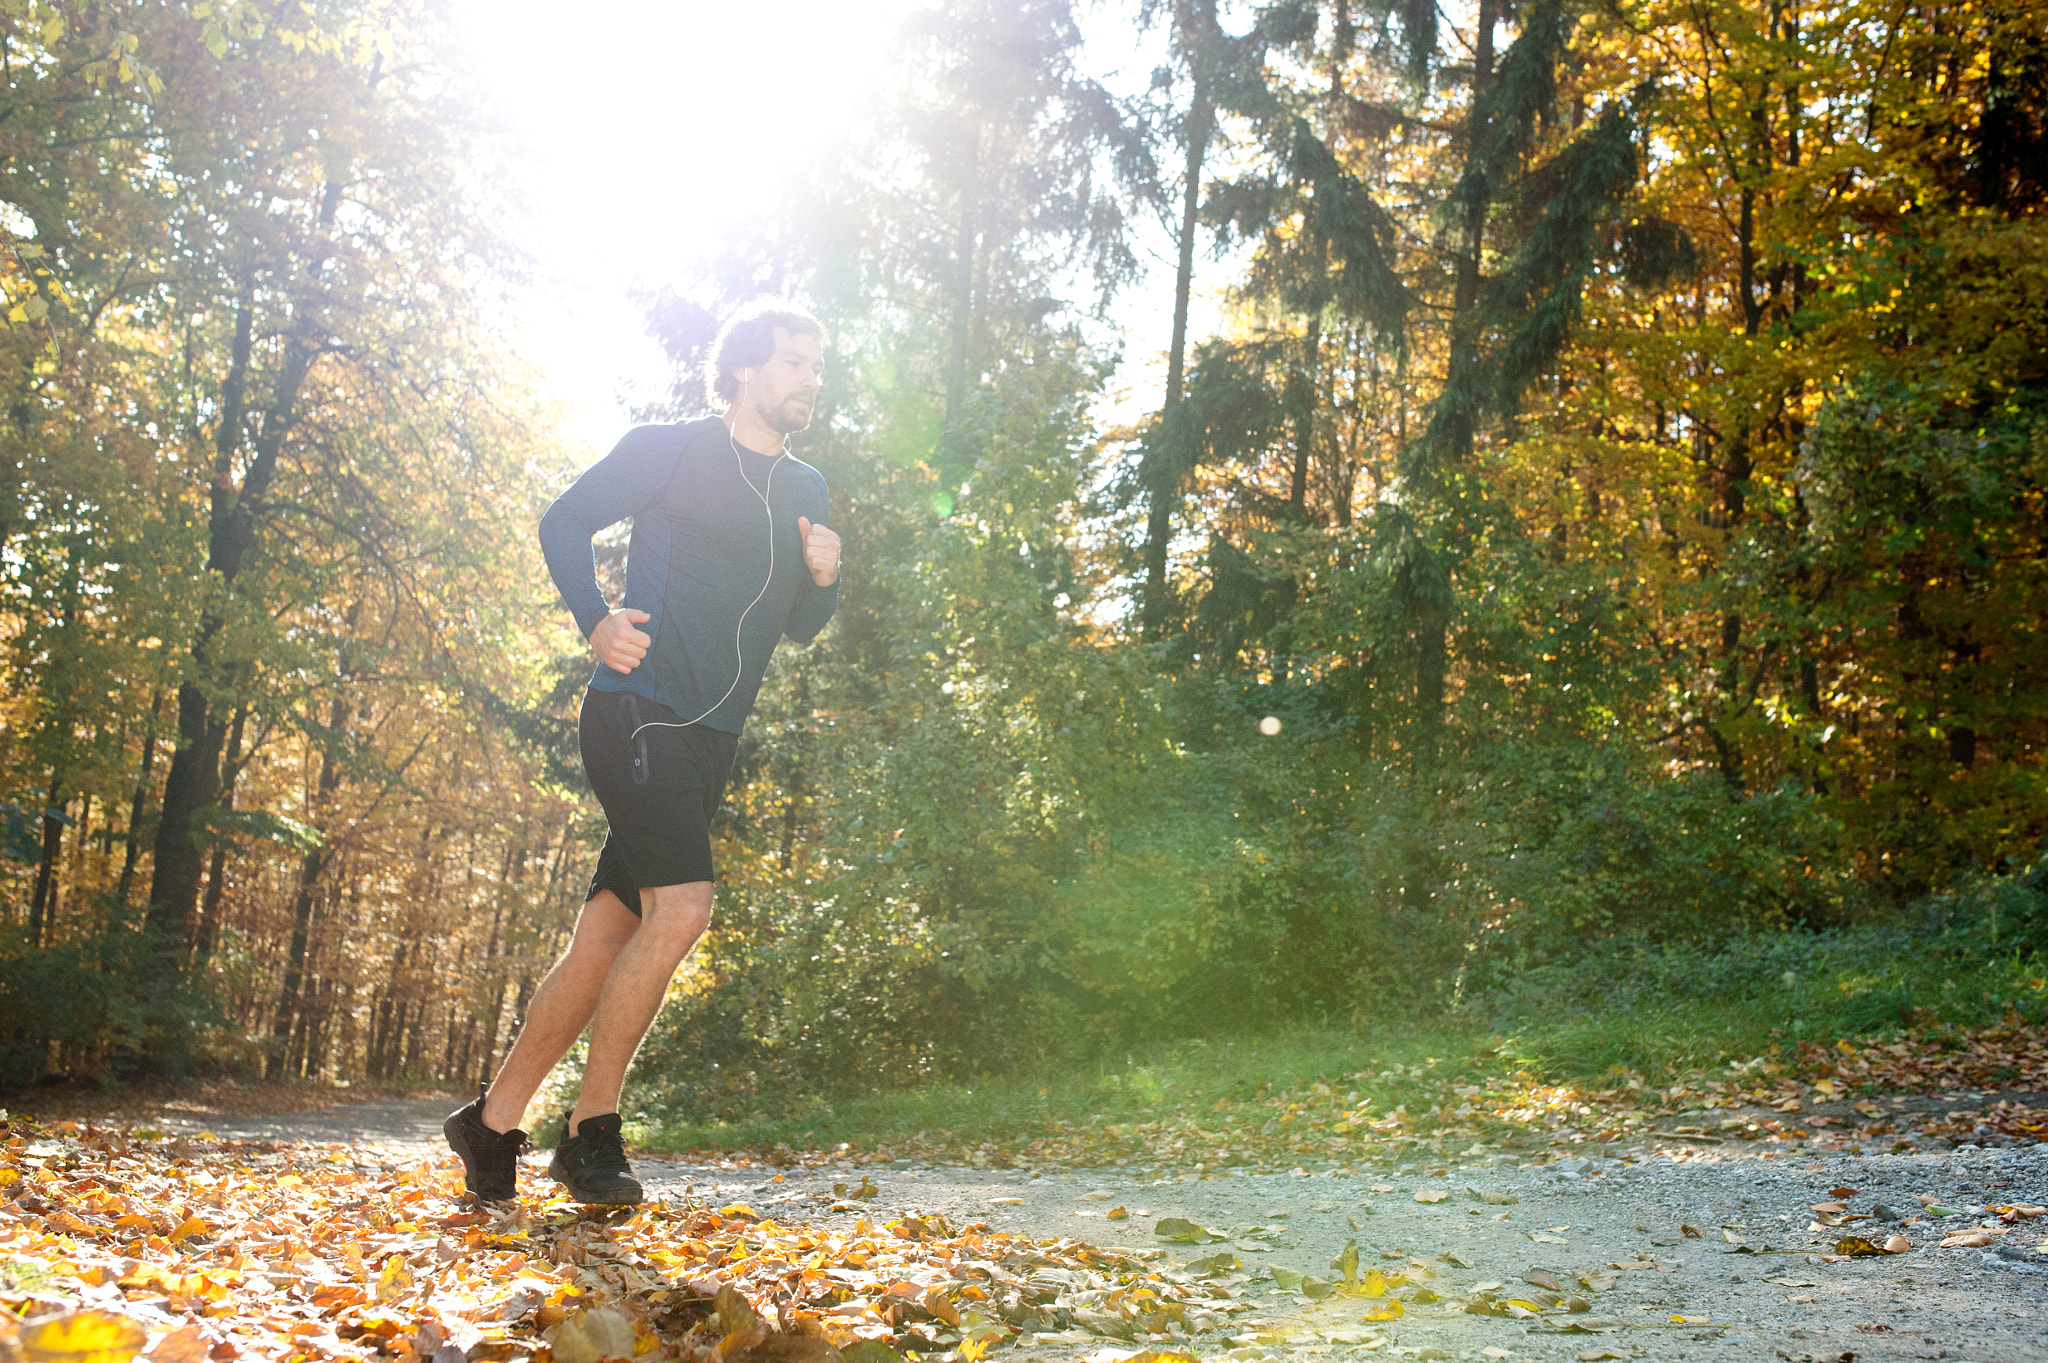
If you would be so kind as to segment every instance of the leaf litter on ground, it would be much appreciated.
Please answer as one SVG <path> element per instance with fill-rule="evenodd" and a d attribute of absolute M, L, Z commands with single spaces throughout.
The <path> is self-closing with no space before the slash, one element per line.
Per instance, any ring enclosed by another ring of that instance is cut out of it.
<path fill-rule="evenodd" d="M 1075 1342 L 1101 1337 L 1172 1350 L 1248 1309 L 1231 1286 L 1070 1239 L 1030 1240 L 930 1214 L 841 1226 L 782 1225 L 740 1203 L 714 1208 L 686 1200 L 615 1209 L 582 1209 L 559 1198 L 485 1208 L 466 1195 L 454 1160 L 380 1164 L 373 1149 L 158 1136 L 68 1122 L 45 1128 L 17 1116 L 0 1134 L 0 1257 L 38 1271 L 0 1274 L 0 1345 L 40 1359 L 126 1363 L 147 1347 L 152 1363 L 277 1359 L 367 1359 L 384 1355 L 440 1363 L 594 1363 L 609 1358 L 772 1363 L 891 1363 L 904 1352 L 952 1351 L 972 1363 L 996 1342 L 1030 1332 Z"/>

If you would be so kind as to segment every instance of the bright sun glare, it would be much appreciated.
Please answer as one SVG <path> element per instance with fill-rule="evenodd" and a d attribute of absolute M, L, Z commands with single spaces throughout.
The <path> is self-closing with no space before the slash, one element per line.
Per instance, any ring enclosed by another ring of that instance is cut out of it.
<path fill-rule="evenodd" d="M 754 212 L 746 168 L 763 163 L 786 175 L 856 133 L 889 69 L 889 42 L 919 0 L 789 0 L 776 4 L 596 0 L 570 12 L 535 0 L 454 0 L 472 62 L 515 145 L 527 210 L 509 229 L 543 275 L 524 300 L 515 343 L 569 408 L 567 431 L 602 450 L 621 433 L 630 396 L 663 387 L 664 361 L 629 296 L 633 285 L 673 281 L 716 245 L 727 225 Z M 1114 7 L 1080 5 L 1089 70 L 1123 93 L 1141 84 L 1156 58 Z M 1132 289 L 1122 306 L 1140 372 L 1164 339 L 1166 299 L 1153 289 Z"/>
<path fill-rule="evenodd" d="M 572 405 L 571 433 L 605 446 L 619 433 L 621 392 L 660 385 L 662 360 L 627 292 L 633 284 L 674 278 L 753 206 L 735 169 L 757 158 L 798 162 L 847 134 L 871 100 L 890 36 L 910 8 L 910 0 L 787 0 L 774 6 L 623 0 L 596 0 L 568 11 L 533 0 L 456 0 L 471 58 L 518 149 L 528 213 L 511 231 L 546 276 L 529 302 L 519 348 L 548 373 L 551 388 Z"/>

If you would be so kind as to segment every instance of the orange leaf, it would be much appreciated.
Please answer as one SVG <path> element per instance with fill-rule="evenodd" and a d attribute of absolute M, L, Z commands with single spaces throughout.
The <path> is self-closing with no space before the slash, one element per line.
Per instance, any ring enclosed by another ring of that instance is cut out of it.
<path fill-rule="evenodd" d="M 197 1235 L 211 1234 L 213 1229 L 208 1223 L 198 1216 L 193 1216 L 180 1224 L 165 1237 L 174 1244 Z"/>

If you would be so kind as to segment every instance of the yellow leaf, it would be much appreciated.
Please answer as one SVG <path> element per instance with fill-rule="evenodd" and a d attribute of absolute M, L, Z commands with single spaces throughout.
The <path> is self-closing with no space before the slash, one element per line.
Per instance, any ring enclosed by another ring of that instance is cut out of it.
<path fill-rule="evenodd" d="M 146 1329 L 135 1320 L 109 1311 L 91 1310 L 23 1326 L 17 1339 L 20 1350 L 31 1363 L 126 1363 L 137 1355 L 148 1338 Z"/>
<path fill-rule="evenodd" d="M 1367 1321 L 1382 1321 L 1402 1318 L 1404 1314 L 1403 1305 L 1399 1300 L 1391 1300 L 1368 1310 L 1362 1318 Z"/>
<path fill-rule="evenodd" d="M 413 1286 L 413 1279 L 402 1256 L 394 1254 L 388 1257 L 378 1278 L 375 1293 L 375 1300 L 380 1303 L 391 1302 L 406 1292 Z"/>

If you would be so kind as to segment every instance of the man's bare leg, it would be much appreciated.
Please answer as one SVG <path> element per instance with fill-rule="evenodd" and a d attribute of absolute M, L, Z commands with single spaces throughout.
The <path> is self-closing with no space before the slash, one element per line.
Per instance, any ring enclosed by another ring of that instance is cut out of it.
<path fill-rule="evenodd" d="M 525 1111 L 536 1090 L 591 1020 L 608 973 L 624 947 L 635 937 L 642 923 L 610 890 L 603 890 L 584 904 L 569 948 L 536 989 L 519 1035 L 485 1096 L 482 1117 L 487 1128 L 502 1133 L 523 1125 Z"/>
<path fill-rule="evenodd" d="M 568 1134 L 575 1134 L 584 1118 L 617 1112 L 625 1074 L 664 998 L 676 970 L 708 926 L 713 900 L 713 883 L 702 881 L 640 890 L 644 916 L 638 930 L 616 954 L 598 992 L 581 1092 L 569 1119 Z"/>

